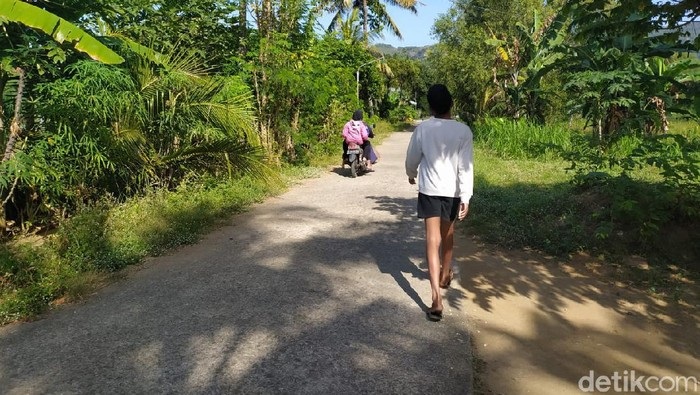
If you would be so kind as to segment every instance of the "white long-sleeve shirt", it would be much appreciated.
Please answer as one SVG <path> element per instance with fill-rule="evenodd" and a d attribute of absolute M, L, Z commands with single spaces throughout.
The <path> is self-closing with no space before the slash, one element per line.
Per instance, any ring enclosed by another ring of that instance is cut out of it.
<path fill-rule="evenodd" d="M 405 166 L 407 176 L 413 178 L 418 177 L 419 192 L 430 196 L 453 197 L 459 197 L 462 202 L 468 204 L 473 192 L 473 136 L 470 128 L 463 123 L 453 120 L 432 117 L 418 125 L 412 135 L 407 151 Z"/>

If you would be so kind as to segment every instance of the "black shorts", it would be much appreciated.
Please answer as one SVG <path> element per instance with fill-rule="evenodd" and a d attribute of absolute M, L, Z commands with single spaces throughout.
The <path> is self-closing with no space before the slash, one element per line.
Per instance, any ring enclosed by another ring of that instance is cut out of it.
<path fill-rule="evenodd" d="M 420 193 L 418 194 L 417 213 L 418 218 L 423 218 L 440 217 L 443 221 L 447 221 L 451 222 L 455 220 L 458 214 L 460 203 L 460 198 L 450 197 L 431 196 Z"/>

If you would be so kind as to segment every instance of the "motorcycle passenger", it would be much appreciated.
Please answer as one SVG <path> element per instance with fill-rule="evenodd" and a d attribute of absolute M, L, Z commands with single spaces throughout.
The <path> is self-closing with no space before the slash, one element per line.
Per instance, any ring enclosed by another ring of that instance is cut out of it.
<path fill-rule="evenodd" d="M 363 150 L 364 158 L 365 156 L 368 171 L 373 171 L 371 157 L 372 150 L 369 138 L 374 136 L 371 130 L 362 120 L 363 118 L 363 111 L 358 109 L 353 114 L 352 119 L 345 124 L 342 134 L 344 138 L 343 145 L 343 161 L 345 162 L 347 155 L 348 144 L 353 143 L 358 144 Z"/>

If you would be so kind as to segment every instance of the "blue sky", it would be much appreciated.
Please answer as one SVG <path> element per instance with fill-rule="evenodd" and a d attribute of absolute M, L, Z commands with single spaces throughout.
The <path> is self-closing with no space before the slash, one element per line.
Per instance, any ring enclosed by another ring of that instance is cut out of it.
<path fill-rule="evenodd" d="M 433 44 L 437 41 L 431 37 L 430 33 L 435 20 L 439 15 L 446 12 L 452 4 L 452 0 L 419 0 L 417 7 L 418 13 L 414 14 L 410 12 L 397 7 L 388 6 L 390 14 L 399 28 L 403 36 L 403 41 L 400 40 L 387 31 L 384 32 L 384 38 L 375 40 L 375 43 L 384 43 L 392 45 L 396 47 L 411 46 L 421 46 Z M 330 18 L 322 18 L 320 22 L 326 27 Z"/>
<path fill-rule="evenodd" d="M 418 13 L 414 14 L 400 8 L 389 6 L 390 14 L 398 26 L 402 34 L 404 39 L 401 41 L 390 33 L 384 32 L 384 39 L 378 39 L 377 42 L 381 42 L 395 46 L 421 46 L 433 44 L 437 41 L 431 37 L 431 32 L 434 22 L 439 15 L 445 13 L 453 3 L 449 0 L 421 0 L 417 6 Z"/>

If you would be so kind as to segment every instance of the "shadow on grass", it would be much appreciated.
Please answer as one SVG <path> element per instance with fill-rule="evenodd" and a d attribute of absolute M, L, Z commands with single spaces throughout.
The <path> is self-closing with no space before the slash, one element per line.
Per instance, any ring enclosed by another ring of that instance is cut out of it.
<path fill-rule="evenodd" d="M 627 255 L 644 255 L 656 266 L 663 267 L 674 265 L 696 274 L 700 273 L 700 224 L 683 218 L 670 197 L 661 195 L 657 184 L 627 180 L 611 180 L 609 188 L 577 188 L 569 183 L 558 183 L 547 185 L 535 185 L 516 182 L 504 186 L 491 184 L 482 177 L 476 176 L 475 189 L 479 191 L 473 198 L 471 204 L 473 208 L 466 226 L 483 241 L 512 248 L 530 248 L 562 257 L 580 251 L 603 255 L 614 260 Z M 657 225 L 659 229 L 645 237 L 643 227 Z"/>

